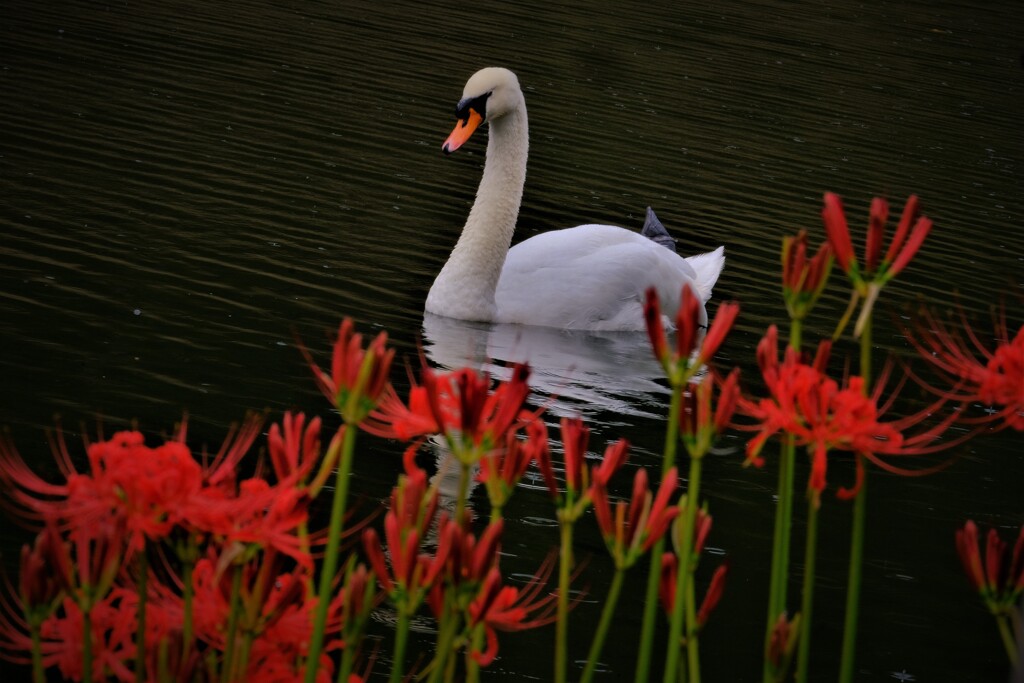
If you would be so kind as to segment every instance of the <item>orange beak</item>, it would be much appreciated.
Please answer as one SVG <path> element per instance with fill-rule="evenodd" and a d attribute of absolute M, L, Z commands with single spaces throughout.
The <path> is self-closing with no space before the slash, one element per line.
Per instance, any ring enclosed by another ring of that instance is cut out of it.
<path fill-rule="evenodd" d="M 455 151 L 467 141 L 483 121 L 483 118 L 474 109 L 470 108 L 468 118 L 464 120 L 460 120 L 452 132 L 443 144 L 442 149 L 445 154 L 449 154 Z"/>

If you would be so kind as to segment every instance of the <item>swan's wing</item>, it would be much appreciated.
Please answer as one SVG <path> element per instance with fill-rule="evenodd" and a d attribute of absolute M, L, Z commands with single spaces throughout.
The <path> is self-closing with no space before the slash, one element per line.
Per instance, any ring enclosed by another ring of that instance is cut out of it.
<path fill-rule="evenodd" d="M 656 286 L 667 310 L 675 310 L 683 282 L 694 282 L 697 273 L 683 258 L 635 232 L 613 226 L 585 225 L 540 234 L 517 245 L 509 251 L 496 291 L 497 321 L 561 327 L 614 330 L 643 329 L 643 293 L 650 286 Z"/>
<path fill-rule="evenodd" d="M 705 305 L 711 297 L 712 291 L 724 267 L 725 258 L 724 253 L 724 247 L 720 246 L 713 251 L 689 257 L 685 259 L 695 272 L 695 282 L 700 296 Z"/>

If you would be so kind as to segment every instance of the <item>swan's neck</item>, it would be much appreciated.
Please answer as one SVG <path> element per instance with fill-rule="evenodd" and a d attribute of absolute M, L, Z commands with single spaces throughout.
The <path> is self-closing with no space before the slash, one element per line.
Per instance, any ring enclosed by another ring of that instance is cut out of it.
<path fill-rule="evenodd" d="M 495 292 L 515 228 L 524 188 L 528 151 L 528 127 L 525 107 L 520 107 L 490 123 L 485 166 L 474 203 L 460 237 L 447 262 L 433 284 L 426 302 L 426 310 L 441 315 L 468 320 L 491 321 L 495 316 Z"/>

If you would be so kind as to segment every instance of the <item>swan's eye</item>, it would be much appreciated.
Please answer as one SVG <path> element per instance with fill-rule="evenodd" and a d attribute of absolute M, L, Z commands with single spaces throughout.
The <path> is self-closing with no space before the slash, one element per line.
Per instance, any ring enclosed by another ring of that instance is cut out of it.
<path fill-rule="evenodd" d="M 470 110 L 476 111 L 482 119 L 486 119 L 486 102 L 491 93 L 488 92 L 480 96 L 464 99 L 458 103 L 455 113 L 457 119 L 465 122 L 469 120 Z"/>

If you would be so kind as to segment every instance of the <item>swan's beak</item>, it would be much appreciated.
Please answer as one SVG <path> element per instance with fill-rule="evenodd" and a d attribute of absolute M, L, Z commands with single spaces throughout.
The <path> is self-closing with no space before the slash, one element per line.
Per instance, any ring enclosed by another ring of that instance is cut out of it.
<path fill-rule="evenodd" d="M 455 151 L 467 141 L 482 122 L 483 118 L 474 109 L 470 108 L 468 118 L 460 120 L 457 124 L 455 128 L 444 143 L 442 149 L 445 154 L 449 154 Z"/>

